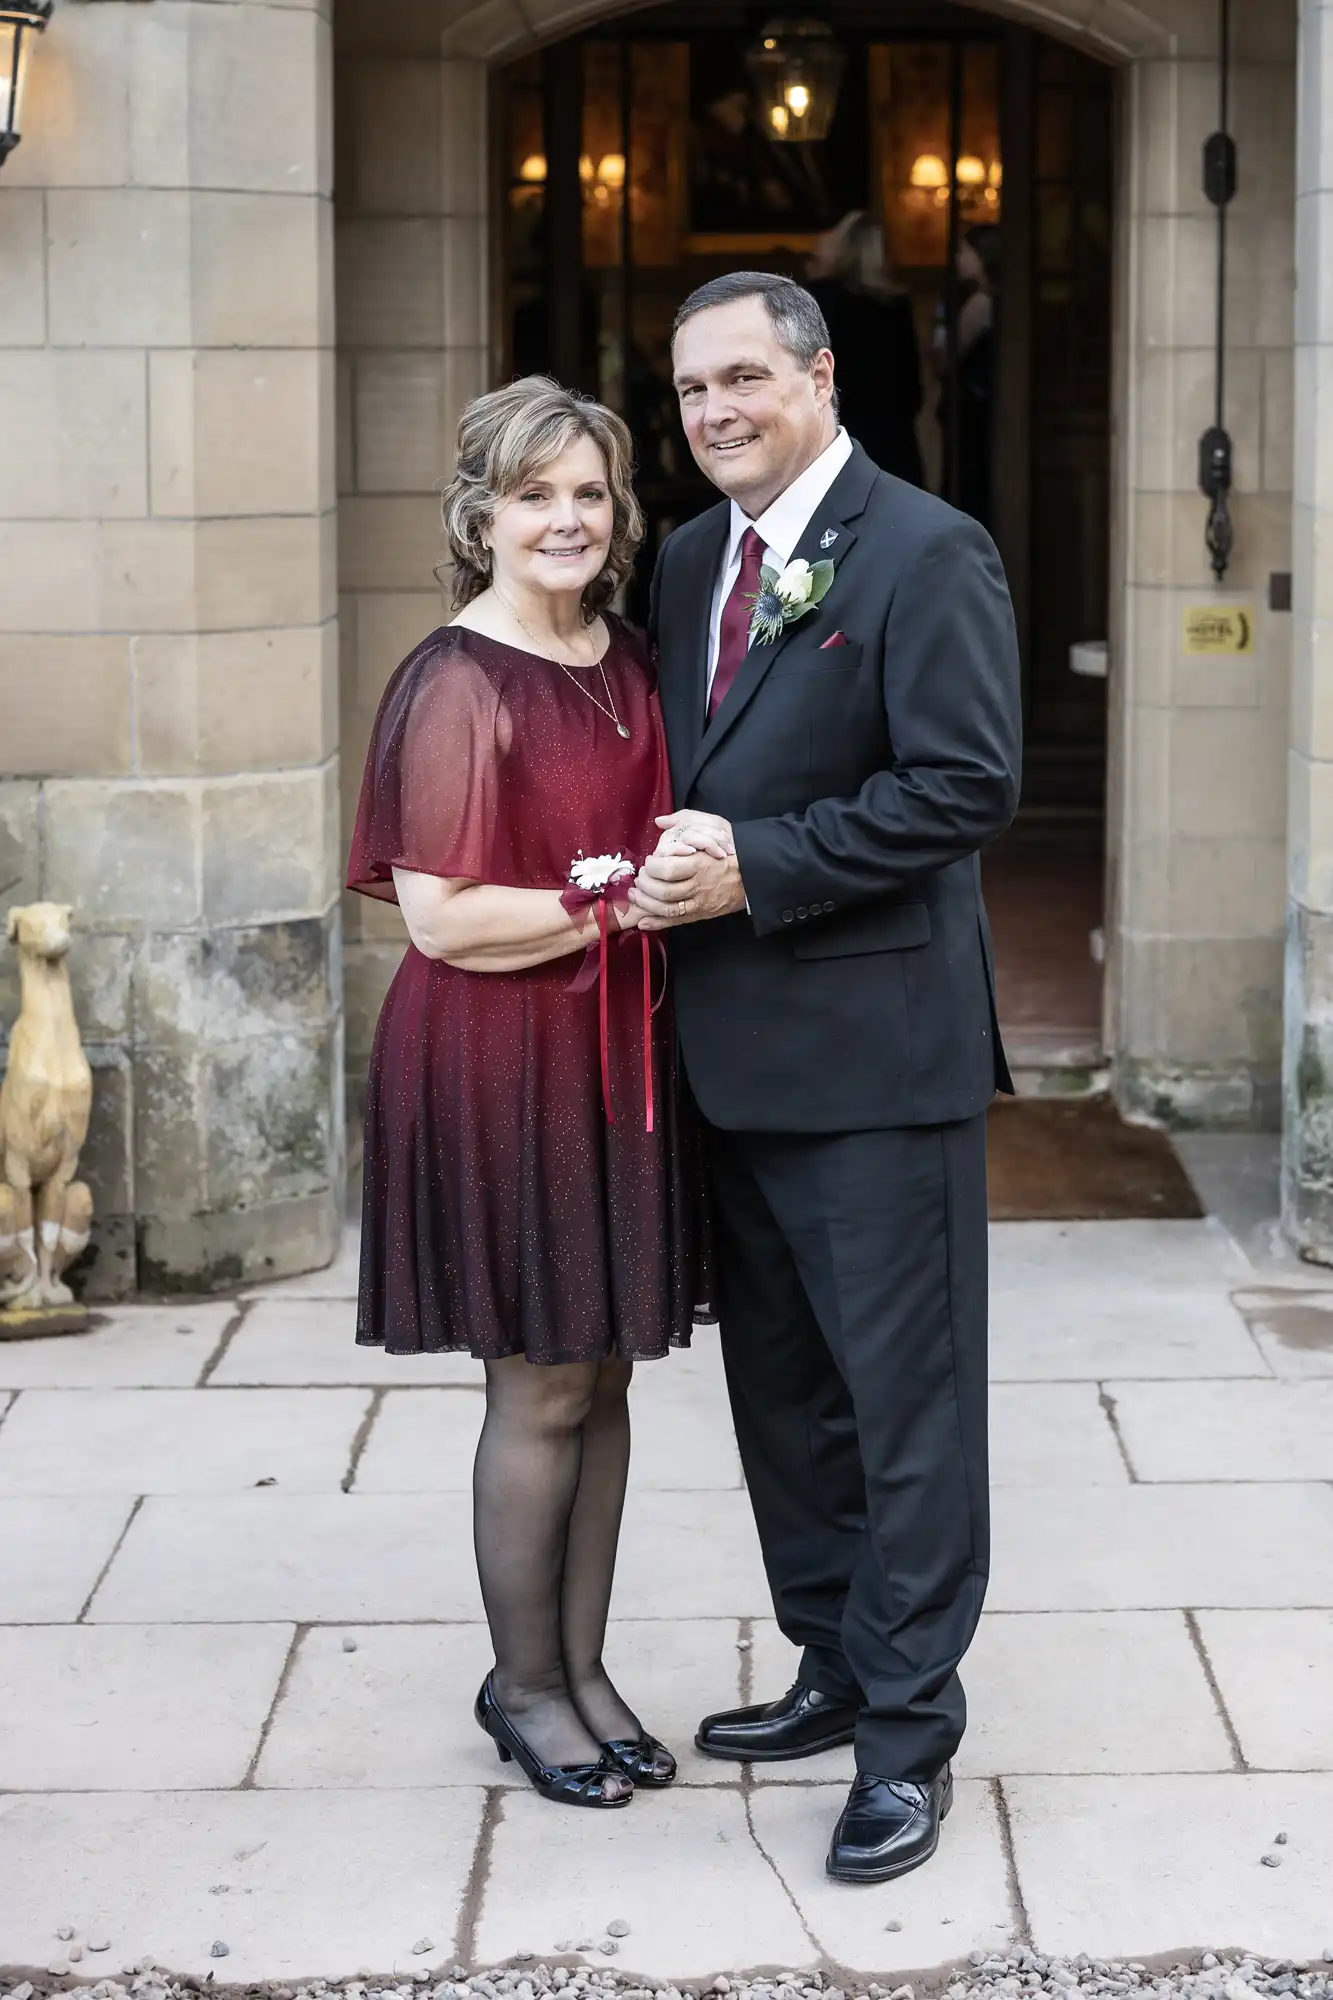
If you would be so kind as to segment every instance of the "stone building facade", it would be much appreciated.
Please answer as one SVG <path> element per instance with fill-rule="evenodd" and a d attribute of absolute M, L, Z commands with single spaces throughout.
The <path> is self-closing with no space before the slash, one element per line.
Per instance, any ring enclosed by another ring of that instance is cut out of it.
<path fill-rule="evenodd" d="M 0 891 L 8 904 L 43 895 L 78 906 L 77 1002 L 98 1077 L 91 1169 L 100 1208 L 94 1291 L 196 1287 L 315 1266 L 331 1254 L 345 1193 L 344 1061 L 356 1077 L 403 935 L 383 905 L 339 906 L 343 847 L 374 706 L 394 663 L 441 615 L 437 496 L 458 409 L 498 368 L 490 305 L 495 194 L 486 110 L 495 67 L 620 6 L 599 0 L 61 0 L 34 67 L 24 138 L 0 182 Z M 1235 445 L 1234 561 L 1220 593 L 1208 569 L 1196 454 L 1213 396 L 1215 218 L 1200 185 L 1200 146 L 1217 121 L 1217 0 L 1005 0 L 998 10 L 1115 65 L 1118 91 L 1106 1050 L 1121 1103 L 1170 1122 L 1284 1129 L 1288 1228 L 1310 1254 L 1333 1256 L 1333 9 L 1308 0 L 1233 0 L 1232 120 L 1242 168 L 1229 224 L 1227 414 Z M 1218 598 L 1255 607 L 1256 645 L 1233 658 L 1196 657 L 1181 645 L 1184 611 Z M 12 965 L 0 959 L 0 1022 L 13 1016 Z"/>

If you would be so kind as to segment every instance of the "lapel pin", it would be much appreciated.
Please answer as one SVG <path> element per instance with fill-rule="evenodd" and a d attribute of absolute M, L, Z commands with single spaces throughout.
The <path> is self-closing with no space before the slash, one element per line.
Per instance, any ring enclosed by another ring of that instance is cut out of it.
<path fill-rule="evenodd" d="M 826 550 L 830 548 L 838 538 L 838 534 L 836 530 L 828 529 L 824 533 L 820 541 L 820 547 Z"/>

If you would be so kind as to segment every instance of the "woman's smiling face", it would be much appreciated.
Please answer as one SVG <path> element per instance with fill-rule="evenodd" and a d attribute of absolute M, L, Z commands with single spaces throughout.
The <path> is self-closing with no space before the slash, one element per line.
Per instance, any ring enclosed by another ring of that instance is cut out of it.
<path fill-rule="evenodd" d="M 501 594 L 516 589 L 581 594 L 605 567 L 613 530 L 613 503 L 603 453 L 589 437 L 580 437 L 563 453 L 538 468 L 512 492 L 491 517 L 486 537 L 494 553 L 493 579 Z"/>

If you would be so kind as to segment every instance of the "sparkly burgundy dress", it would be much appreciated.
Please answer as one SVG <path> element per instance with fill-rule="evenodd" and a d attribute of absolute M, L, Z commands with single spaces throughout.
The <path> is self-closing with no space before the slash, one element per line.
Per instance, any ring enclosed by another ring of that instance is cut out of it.
<path fill-rule="evenodd" d="M 692 1127 L 677 1101 L 674 1033 L 666 1004 L 651 1019 L 654 1131 L 645 1130 L 643 946 L 636 932 L 619 936 L 612 916 L 607 956 L 605 1048 L 612 1120 L 604 1112 L 600 990 L 572 991 L 582 960 L 575 954 L 520 973 L 469 973 L 408 949 L 381 1011 L 368 1082 L 358 1342 L 403 1354 L 454 1349 L 488 1360 L 521 1353 L 537 1364 L 656 1357 L 687 1343 L 701 1286 Z M 564 890 L 574 856 L 622 853 L 637 860 L 657 844 L 656 815 L 670 809 L 667 758 L 649 656 L 638 634 L 611 619 L 605 675 L 628 740 L 580 689 L 606 705 L 600 674 L 584 674 L 579 687 L 552 662 L 456 626 L 435 631 L 398 669 L 386 690 L 373 733 L 353 839 L 348 887 L 394 901 L 393 868 L 509 886 Z M 654 953 L 654 999 L 661 990 L 660 953 Z"/>

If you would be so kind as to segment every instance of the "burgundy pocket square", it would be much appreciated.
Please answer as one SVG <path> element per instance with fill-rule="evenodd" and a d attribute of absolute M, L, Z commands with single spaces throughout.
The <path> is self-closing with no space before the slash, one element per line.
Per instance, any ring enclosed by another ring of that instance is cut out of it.
<path fill-rule="evenodd" d="M 823 642 L 819 650 L 825 650 L 847 646 L 851 643 L 842 631 L 838 630 L 830 638 Z"/>

